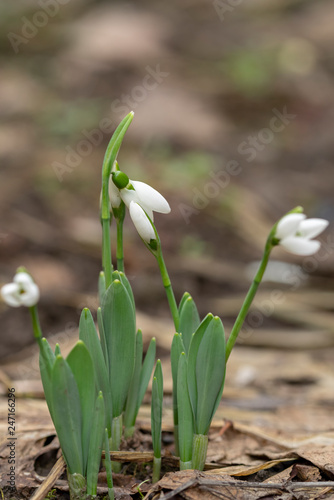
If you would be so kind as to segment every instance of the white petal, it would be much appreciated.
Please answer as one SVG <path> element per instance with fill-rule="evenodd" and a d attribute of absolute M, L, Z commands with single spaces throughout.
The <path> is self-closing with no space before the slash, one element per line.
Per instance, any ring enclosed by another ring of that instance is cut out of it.
<path fill-rule="evenodd" d="M 132 201 L 129 207 L 129 212 L 132 220 L 139 234 L 144 241 L 150 243 L 151 239 L 157 239 L 153 228 L 150 222 L 143 209 L 136 203 Z"/>
<path fill-rule="evenodd" d="M 38 286 L 34 283 L 33 283 L 28 286 L 26 286 L 24 292 L 20 294 L 20 296 L 21 304 L 27 307 L 31 307 L 37 304 L 38 300 L 39 300 L 40 294 Z"/>
<path fill-rule="evenodd" d="M 150 218 L 152 221 L 153 223 L 154 219 L 154 215 L 152 209 L 141 202 L 137 203 L 139 204 Z"/>
<path fill-rule="evenodd" d="M 119 190 L 115 185 L 112 180 L 112 178 L 110 175 L 109 184 L 109 194 L 111 207 L 116 208 L 118 208 L 119 207 L 121 202 L 121 198 Z"/>
<path fill-rule="evenodd" d="M 301 222 L 298 228 L 298 232 L 301 236 L 309 239 L 313 238 L 317 236 L 326 229 L 326 228 L 329 224 L 330 223 L 326 220 L 318 218 L 311 218 Z"/>
<path fill-rule="evenodd" d="M 24 272 L 19 272 L 14 276 L 13 281 L 23 287 L 25 287 L 27 284 L 28 286 L 34 282 L 32 278 L 28 273 Z"/>
<path fill-rule="evenodd" d="M 133 201 L 137 203 L 140 203 L 140 200 L 138 194 L 135 190 L 125 188 L 120 190 L 120 194 L 121 198 L 127 207 L 129 208 L 131 201 Z"/>
<path fill-rule="evenodd" d="M 280 241 L 280 245 L 284 247 L 288 251 L 297 255 L 307 256 L 316 253 L 319 249 L 321 245 L 319 241 L 309 240 L 305 238 L 299 237 L 295 237 L 291 236 Z"/>
<path fill-rule="evenodd" d="M 306 218 L 305 214 L 296 213 L 292 213 L 285 216 L 279 221 L 277 227 L 275 236 L 279 239 L 282 239 L 287 237 L 295 235 L 300 223 Z"/>
<path fill-rule="evenodd" d="M 166 199 L 156 190 L 147 184 L 139 181 L 134 181 L 130 180 L 130 181 L 138 195 L 139 199 L 145 206 L 150 207 L 151 210 L 161 213 L 169 213 L 171 210 L 169 205 Z"/>
<path fill-rule="evenodd" d="M 4 285 L 1 289 L 1 294 L 4 301 L 9 305 L 13 307 L 17 307 L 21 306 L 20 295 L 20 286 L 16 283 L 11 283 Z"/>

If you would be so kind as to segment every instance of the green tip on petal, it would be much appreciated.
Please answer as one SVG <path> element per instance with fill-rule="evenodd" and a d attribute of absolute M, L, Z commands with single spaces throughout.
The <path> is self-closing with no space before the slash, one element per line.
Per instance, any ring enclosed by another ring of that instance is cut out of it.
<path fill-rule="evenodd" d="M 111 172 L 113 182 L 118 189 L 124 189 L 129 183 L 129 179 L 127 175 L 123 172 L 121 171 Z"/>

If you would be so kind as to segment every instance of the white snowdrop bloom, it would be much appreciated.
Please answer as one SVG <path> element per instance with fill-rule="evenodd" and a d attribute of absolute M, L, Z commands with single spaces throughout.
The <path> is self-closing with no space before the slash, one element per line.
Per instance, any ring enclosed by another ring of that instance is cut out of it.
<path fill-rule="evenodd" d="M 37 304 L 40 296 L 39 288 L 34 282 L 30 275 L 25 272 L 18 272 L 14 277 L 13 282 L 8 284 L 4 285 L 1 290 L 1 294 L 4 301 L 9 305 L 13 307 L 18 307 L 22 306 L 31 307 Z"/>
<path fill-rule="evenodd" d="M 137 202 L 131 201 L 129 206 L 129 210 L 130 216 L 138 232 L 142 239 L 148 243 L 153 239 L 157 239 L 153 228 L 146 214 L 143 209 Z"/>
<path fill-rule="evenodd" d="M 147 214 L 153 222 L 153 211 L 166 214 L 171 211 L 170 207 L 166 199 L 156 190 L 147 184 L 140 181 L 135 181 L 129 180 L 130 184 L 134 189 L 125 188 L 120 190 L 120 195 L 125 204 L 129 208 L 132 201 L 139 204 L 143 208 Z"/>
<path fill-rule="evenodd" d="M 315 253 L 320 249 L 321 243 L 312 239 L 325 230 L 329 223 L 327 220 L 316 218 L 306 219 L 305 214 L 299 213 L 291 213 L 282 218 L 278 223 L 275 236 L 279 240 L 279 244 L 292 253 L 305 256 L 311 255 Z"/>

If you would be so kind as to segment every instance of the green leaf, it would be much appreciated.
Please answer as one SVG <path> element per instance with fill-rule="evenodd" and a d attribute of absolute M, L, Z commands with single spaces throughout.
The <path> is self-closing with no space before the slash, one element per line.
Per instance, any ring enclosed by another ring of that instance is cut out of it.
<path fill-rule="evenodd" d="M 103 322 L 102 311 L 100 306 L 97 310 L 97 318 L 100 337 L 100 341 L 103 354 L 105 362 L 107 372 L 109 375 L 109 362 L 108 355 L 107 346 L 104 328 Z"/>
<path fill-rule="evenodd" d="M 79 337 L 85 344 L 91 356 L 93 362 L 95 375 L 96 385 L 98 391 L 102 390 L 104 396 L 106 411 L 106 424 L 110 433 L 111 433 L 112 405 L 111 391 L 109 381 L 109 377 L 101 346 L 100 340 L 97 333 L 92 315 L 88 308 L 84 308 L 82 312 L 79 324 Z"/>
<path fill-rule="evenodd" d="M 106 288 L 105 275 L 103 271 L 101 271 L 99 275 L 98 285 L 98 289 L 99 297 L 100 304 L 102 304 L 103 299 Z"/>
<path fill-rule="evenodd" d="M 181 353 L 185 350 L 182 339 L 181 335 L 179 333 L 175 333 L 172 341 L 171 352 L 171 365 L 173 384 L 173 407 L 174 421 L 174 425 L 178 425 L 178 415 L 177 392 L 177 381 L 179 361 Z"/>
<path fill-rule="evenodd" d="M 87 469 L 87 495 L 96 496 L 97 492 L 98 475 L 100 466 L 105 430 L 105 409 L 103 396 L 101 390 L 96 399 L 90 436 L 89 451 Z"/>
<path fill-rule="evenodd" d="M 63 454 L 69 470 L 70 474 L 78 473 L 83 475 L 82 440 L 81 441 L 82 427 L 82 417 L 81 413 L 79 391 L 74 377 L 66 360 L 59 355 L 55 361 L 52 373 L 52 405 L 54 418 L 54 422 L 57 434 Z"/>
<path fill-rule="evenodd" d="M 91 357 L 85 344 L 80 340 L 79 340 L 66 358 L 66 360 L 73 374 L 77 384 L 79 393 L 82 418 L 82 440 L 83 464 L 84 476 L 86 471 L 88 456 L 90 436 L 92 427 L 92 422 L 94 407 L 96 396 L 96 389 L 94 369 Z"/>
<path fill-rule="evenodd" d="M 136 410 L 139 390 L 140 380 L 140 375 L 142 366 L 143 346 L 142 334 L 141 330 L 137 330 L 136 340 L 135 363 L 132 379 L 129 388 L 124 416 L 124 424 L 126 429 L 132 428 L 135 424 L 137 414 Z"/>
<path fill-rule="evenodd" d="M 45 397 L 47 404 L 52 419 L 53 421 L 52 396 L 52 372 L 54 364 L 56 357 L 49 344 L 46 338 L 42 338 L 40 345 L 39 364 L 41 376 Z"/>
<path fill-rule="evenodd" d="M 187 292 L 186 291 L 183 295 L 179 304 L 178 311 L 179 309 L 179 314 L 181 314 L 183 306 L 186 300 L 190 297 L 192 296 Z"/>
<path fill-rule="evenodd" d="M 183 352 L 180 357 L 179 361 L 177 385 L 178 416 L 179 446 L 180 461 L 189 462 L 192 458 L 192 450 L 194 429 L 193 424 L 193 414 L 188 391 L 187 376 L 187 363 L 186 354 Z"/>
<path fill-rule="evenodd" d="M 210 312 L 202 321 L 194 334 L 193 334 L 189 349 L 188 358 L 188 371 L 187 375 L 189 396 L 191 403 L 195 421 L 197 417 L 197 396 L 196 373 L 196 365 L 198 352 L 200 344 L 205 333 L 209 325 L 213 319 L 213 316 Z"/>
<path fill-rule="evenodd" d="M 163 392 L 163 378 L 162 374 L 161 363 L 159 359 L 156 364 L 156 368 L 154 374 L 152 386 L 151 416 L 151 426 L 152 440 L 154 455 L 157 459 L 161 457 L 161 438 L 162 414 Z"/>
<path fill-rule="evenodd" d="M 218 395 L 221 393 L 222 385 L 224 381 L 225 371 L 225 338 L 223 326 L 219 317 L 214 317 L 207 328 L 204 334 L 198 350 L 196 365 L 197 403 L 197 409 L 195 422 L 196 428 L 196 433 L 206 435 L 208 431 L 213 417 L 213 413 Z"/>
<path fill-rule="evenodd" d="M 182 337 L 186 353 L 188 353 L 191 340 L 193 334 L 197 329 L 200 324 L 200 319 L 198 311 L 195 302 L 190 295 L 183 303 L 180 313 L 180 321 L 179 330 L 182 334 Z"/>
<path fill-rule="evenodd" d="M 135 361 L 135 338 L 136 334 L 135 317 L 131 300 L 125 286 L 118 280 L 114 280 L 106 291 L 102 306 L 102 313 L 109 360 L 109 377 L 111 384 L 111 389 L 113 412 L 113 418 L 120 416 L 123 412 L 133 373 Z"/>
<path fill-rule="evenodd" d="M 126 288 L 133 307 L 134 315 L 136 310 L 135 305 L 134 297 L 132 289 L 130 283 L 127 278 L 124 272 L 116 271 L 115 270 L 112 274 L 112 280 L 118 279 L 124 286 Z"/>
<path fill-rule="evenodd" d="M 61 352 L 60 347 L 58 343 L 56 343 L 55 348 L 55 356 L 60 355 L 61 355 Z"/>
<path fill-rule="evenodd" d="M 156 339 L 152 338 L 149 345 L 142 367 L 140 375 L 140 381 L 138 394 L 137 407 L 137 414 L 139 409 L 139 408 L 142 403 L 153 369 L 155 360 L 156 352 Z"/>

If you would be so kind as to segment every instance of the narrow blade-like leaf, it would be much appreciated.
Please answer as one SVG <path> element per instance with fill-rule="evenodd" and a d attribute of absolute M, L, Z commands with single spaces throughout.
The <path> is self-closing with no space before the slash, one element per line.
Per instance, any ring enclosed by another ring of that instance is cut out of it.
<path fill-rule="evenodd" d="M 95 401 L 96 399 L 96 388 L 93 362 L 86 346 L 83 342 L 79 340 L 66 358 L 66 360 L 73 374 L 77 384 L 79 393 L 82 417 L 82 439 L 83 461 L 84 475 L 86 472 L 89 448 L 90 435 L 92 427 L 92 421 Z"/>
<path fill-rule="evenodd" d="M 140 381 L 138 394 L 137 405 L 137 414 L 139 409 L 139 408 L 142 403 L 153 369 L 155 360 L 156 352 L 156 339 L 152 338 L 149 345 L 142 367 L 140 375 Z"/>
<path fill-rule="evenodd" d="M 106 288 L 105 275 L 103 271 L 101 271 L 99 275 L 98 285 L 99 301 L 101 305 L 102 303 L 103 299 Z"/>
<path fill-rule="evenodd" d="M 135 424 L 137 414 L 136 412 L 140 381 L 140 375 L 142 366 L 143 346 L 142 334 L 141 330 L 138 330 L 136 336 L 135 364 L 132 378 L 128 393 L 124 415 L 124 424 L 127 432 L 131 432 L 130 430 Z"/>
<path fill-rule="evenodd" d="M 177 385 L 178 415 L 179 445 L 180 462 L 190 462 L 192 457 L 193 433 L 194 435 L 193 420 L 193 414 L 188 391 L 187 376 L 187 362 L 185 352 L 180 355 L 179 363 Z"/>
<path fill-rule="evenodd" d="M 106 291 L 102 307 L 102 313 L 109 360 L 109 377 L 111 384 L 111 388 L 113 412 L 113 418 L 120 416 L 124 409 L 127 396 L 133 373 L 135 360 L 135 337 L 136 333 L 135 320 L 135 316 L 129 295 L 124 285 L 118 280 L 114 280 Z"/>
<path fill-rule="evenodd" d="M 40 345 L 39 362 L 41 376 L 45 397 L 47 404 L 52 419 L 53 421 L 52 396 L 52 372 L 54 364 L 56 358 L 54 353 L 51 348 L 46 338 L 42 338 Z"/>
<path fill-rule="evenodd" d="M 97 310 L 97 318 L 100 337 L 100 341 L 103 354 L 105 362 L 107 372 L 109 375 L 109 362 L 108 355 L 107 346 L 104 328 L 102 313 L 101 307 L 100 306 Z"/>
<path fill-rule="evenodd" d="M 197 434 L 207 434 L 212 418 L 212 413 L 214 408 L 224 380 L 225 366 L 225 339 L 223 326 L 220 318 L 214 317 L 207 328 L 204 334 L 198 350 L 196 365 L 197 405 L 196 419 L 195 420 Z"/>
<path fill-rule="evenodd" d="M 158 359 L 156 366 L 153 379 L 152 388 L 151 415 L 151 424 L 152 440 L 154 455 L 157 459 L 161 457 L 161 437 L 162 415 L 163 389 L 163 379 L 162 374 L 161 363 Z"/>
<path fill-rule="evenodd" d="M 75 379 L 67 362 L 62 356 L 57 356 L 54 365 L 52 373 L 52 404 L 55 426 L 63 454 L 69 470 L 70 474 L 78 473 L 83 475 L 82 442 L 81 438 L 82 430 L 82 419 L 79 392 Z"/>
<path fill-rule="evenodd" d="M 189 349 L 188 356 L 188 371 L 187 375 L 189 395 L 191 403 L 195 421 L 196 421 L 197 408 L 197 397 L 196 374 L 196 364 L 199 347 L 206 330 L 213 319 L 213 316 L 210 312 L 202 321 L 194 334 L 193 334 Z"/>
<path fill-rule="evenodd" d="M 100 341 L 95 326 L 93 318 L 89 309 L 85 308 L 82 312 L 79 324 L 79 337 L 85 344 L 91 356 L 93 362 L 96 382 L 96 386 L 98 391 L 102 390 L 104 397 L 107 417 L 106 424 L 111 434 L 112 406 L 111 391 L 109 381 L 109 376 L 104 358 Z"/>
<path fill-rule="evenodd" d="M 87 468 L 87 494 L 89 495 L 96 496 L 97 492 L 98 475 L 100 466 L 105 430 L 105 407 L 102 392 L 100 392 L 96 399 L 96 401 L 93 416 L 89 446 L 89 452 Z"/>
<path fill-rule="evenodd" d="M 200 324 L 200 319 L 198 311 L 195 302 L 190 295 L 184 302 L 180 314 L 180 325 L 179 329 L 181 333 L 186 353 L 188 353 L 191 340 L 193 334 L 197 329 Z"/>

